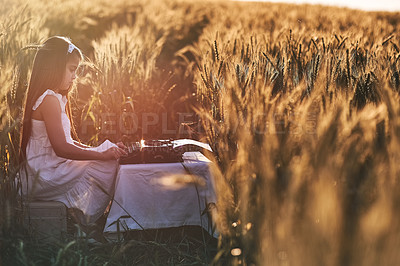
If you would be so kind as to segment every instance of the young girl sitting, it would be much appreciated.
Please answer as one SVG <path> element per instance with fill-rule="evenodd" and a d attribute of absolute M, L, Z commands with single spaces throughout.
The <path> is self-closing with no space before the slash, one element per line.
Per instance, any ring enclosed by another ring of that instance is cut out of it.
<path fill-rule="evenodd" d="M 118 159 L 126 154 L 126 147 L 121 143 L 114 144 L 107 140 L 98 147 L 92 148 L 73 140 L 71 133 L 76 134 L 71 122 L 71 112 L 68 100 L 68 93 L 76 77 L 76 71 L 83 57 L 81 51 L 66 38 L 57 36 L 48 39 L 42 44 L 36 54 L 34 62 L 26 98 L 21 135 L 21 159 L 26 162 L 25 177 L 21 178 L 23 186 L 23 194 L 31 199 L 62 202 L 73 211 L 82 225 L 92 224 L 102 216 L 108 205 L 113 192 L 115 179 L 118 166 Z"/>

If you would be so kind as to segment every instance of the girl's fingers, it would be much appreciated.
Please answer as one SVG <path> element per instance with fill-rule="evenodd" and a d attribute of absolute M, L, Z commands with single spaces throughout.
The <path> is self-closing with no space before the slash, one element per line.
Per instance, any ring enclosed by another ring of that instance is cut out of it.
<path fill-rule="evenodd" d="M 123 156 L 126 156 L 127 154 L 127 153 L 124 149 L 117 147 L 111 147 L 109 150 L 111 157 L 117 160 L 118 159 Z"/>
<path fill-rule="evenodd" d="M 127 147 L 121 142 L 119 142 L 115 144 L 117 145 L 117 146 L 122 149 L 127 149 Z"/>
<path fill-rule="evenodd" d="M 115 147 L 115 151 L 117 152 L 118 158 L 122 156 L 128 155 L 127 154 L 127 153 L 124 149 L 117 147 Z"/>
<path fill-rule="evenodd" d="M 120 154 L 124 156 L 125 155 L 127 155 L 127 153 L 125 149 L 121 148 L 119 148 Z"/>

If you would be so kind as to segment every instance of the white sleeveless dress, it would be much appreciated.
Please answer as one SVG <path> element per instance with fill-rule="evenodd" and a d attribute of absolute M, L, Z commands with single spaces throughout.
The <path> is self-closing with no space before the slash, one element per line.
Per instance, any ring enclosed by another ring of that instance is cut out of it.
<path fill-rule="evenodd" d="M 27 161 L 26 174 L 22 173 L 22 194 L 30 199 L 50 201 L 58 201 L 62 202 L 69 208 L 75 208 L 81 210 L 84 215 L 84 220 L 81 222 L 91 223 L 97 220 L 104 212 L 114 192 L 114 185 L 119 163 L 115 160 L 104 161 L 90 160 L 84 161 L 72 160 L 59 157 L 55 154 L 48 137 L 44 121 L 41 121 L 32 119 L 32 128 L 31 135 L 26 150 Z M 33 107 L 34 111 L 40 105 L 45 97 L 49 95 L 54 96 L 58 99 L 61 107 L 62 123 L 67 143 L 72 143 L 70 121 L 66 113 L 65 108 L 67 101 L 66 97 L 51 90 L 47 90 L 38 99 Z M 86 148 L 91 150 L 102 151 L 116 145 L 107 140 L 99 146 L 94 148 Z"/>

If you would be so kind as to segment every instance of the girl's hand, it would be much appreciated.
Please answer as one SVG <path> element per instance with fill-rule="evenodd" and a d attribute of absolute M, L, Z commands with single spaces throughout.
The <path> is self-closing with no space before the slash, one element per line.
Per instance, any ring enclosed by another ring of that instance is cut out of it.
<path fill-rule="evenodd" d="M 127 152 L 122 148 L 118 147 L 112 147 L 103 152 L 102 151 L 103 159 L 104 160 L 115 160 L 119 159 L 122 156 L 126 156 L 127 154 Z"/>
<path fill-rule="evenodd" d="M 117 145 L 117 146 L 122 149 L 126 151 L 129 149 L 121 142 L 119 142 L 115 144 Z"/>

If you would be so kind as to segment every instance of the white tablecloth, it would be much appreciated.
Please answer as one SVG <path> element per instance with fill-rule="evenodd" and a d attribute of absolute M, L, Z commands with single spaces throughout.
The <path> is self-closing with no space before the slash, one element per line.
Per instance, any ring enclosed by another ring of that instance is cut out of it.
<path fill-rule="evenodd" d="M 185 225 L 196 225 L 201 226 L 211 234 L 212 230 L 207 214 L 202 214 L 208 203 L 216 202 L 213 183 L 209 170 L 210 162 L 206 157 L 199 152 L 185 152 L 183 163 L 167 163 L 135 164 L 121 165 L 118 173 L 114 198 L 107 220 L 104 231 L 111 233 L 119 231 L 124 231 L 132 229 L 151 229 L 173 227 L 177 227 Z"/>

